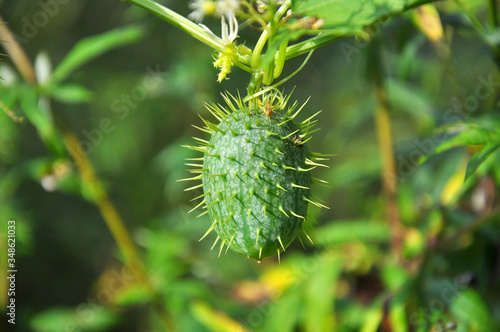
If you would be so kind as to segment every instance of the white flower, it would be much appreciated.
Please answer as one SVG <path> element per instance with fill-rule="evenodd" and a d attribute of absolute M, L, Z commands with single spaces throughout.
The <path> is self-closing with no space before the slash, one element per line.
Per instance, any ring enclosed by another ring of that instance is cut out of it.
<path fill-rule="evenodd" d="M 188 6 L 194 12 L 191 12 L 187 17 L 197 22 L 201 22 L 203 19 L 205 15 L 211 15 L 215 13 L 217 9 L 217 6 L 215 1 L 211 0 L 194 0 L 189 3 Z"/>
<path fill-rule="evenodd" d="M 236 12 L 239 8 L 240 4 L 240 0 L 218 0 L 217 2 L 216 13 L 220 16 L 225 16 L 229 19 L 231 16 L 235 15 Z"/>
<path fill-rule="evenodd" d="M 213 40 L 222 46 L 226 46 L 232 43 L 238 36 L 238 23 L 236 18 L 233 14 L 228 18 L 229 26 L 226 22 L 224 16 L 221 17 L 221 37 L 216 36 L 209 28 L 202 24 L 199 24 L 207 33 Z"/>

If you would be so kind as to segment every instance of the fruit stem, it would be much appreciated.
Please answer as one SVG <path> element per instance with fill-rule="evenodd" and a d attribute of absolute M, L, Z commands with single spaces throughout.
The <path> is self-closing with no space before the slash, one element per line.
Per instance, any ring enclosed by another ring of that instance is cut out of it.
<path fill-rule="evenodd" d="M 248 85 L 248 95 L 246 99 L 245 97 L 245 101 L 251 102 L 255 102 L 253 106 L 255 110 L 257 108 L 256 99 L 254 96 L 256 93 L 260 91 L 263 78 L 263 72 L 260 70 L 253 70 L 250 81 Z"/>
<path fill-rule="evenodd" d="M 286 41 L 280 44 L 277 58 L 275 62 L 274 77 L 274 79 L 276 79 L 280 76 L 282 71 L 284 67 L 286 51 L 288 44 L 288 40 L 286 40 Z"/>
<path fill-rule="evenodd" d="M 254 70 L 257 69 L 260 64 L 260 57 L 264 46 L 269 36 L 268 30 L 267 28 L 262 31 L 262 32 L 255 46 L 251 56 L 250 65 Z"/>

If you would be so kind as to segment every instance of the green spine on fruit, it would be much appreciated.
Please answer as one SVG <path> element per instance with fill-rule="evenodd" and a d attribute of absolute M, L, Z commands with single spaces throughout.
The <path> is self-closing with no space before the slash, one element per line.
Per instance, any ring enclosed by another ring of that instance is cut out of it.
<path fill-rule="evenodd" d="M 198 175 L 180 181 L 201 180 L 202 184 L 193 186 L 185 190 L 196 189 L 202 187 L 204 193 L 194 199 L 203 199 L 190 212 L 202 207 L 203 211 L 200 215 L 209 214 L 212 224 L 202 239 L 215 229 L 218 235 L 212 249 L 220 240 L 219 256 L 225 246 L 240 254 L 260 260 L 281 253 L 298 236 L 306 219 L 308 203 L 321 207 L 325 206 L 311 198 L 311 185 L 313 181 L 310 171 L 318 166 L 324 166 L 317 161 L 326 159 L 324 154 L 310 153 L 306 145 L 316 121 L 313 116 L 297 125 L 293 121 L 303 107 L 297 108 L 297 103 L 287 107 L 288 99 L 277 93 L 265 95 L 260 102 L 260 107 L 246 106 L 241 99 L 229 95 L 223 96 L 228 107 L 212 104 L 205 105 L 219 122 L 217 125 L 203 119 L 205 127 L 195 127 L 211 135 L 210 141 L 195 138 L 201 145 L 185 147 L 204 153 L 203 157 L 191 159 L 203 164 L 186 164 L 195 168 L 189 171 Z M 315 182 L 325 182 L 314 178 Z"/>

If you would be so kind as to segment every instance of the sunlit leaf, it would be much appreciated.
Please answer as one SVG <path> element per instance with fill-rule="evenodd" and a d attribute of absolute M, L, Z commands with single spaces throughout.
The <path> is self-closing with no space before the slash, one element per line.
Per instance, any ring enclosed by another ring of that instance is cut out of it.
<path fill-rule="evenodd" d="M 316 244 L 323 245 L 331 245 L 355 241 L 372 242 L 387 242 L 389 239 L 389 231 L 386 224 L 382 222 L 371 221 L 367 220 L 343 220 L 341 221 L 335 221 L 321 227 L 317 227 L 314 231 L 314 235 L 313 237 Z"/>
<path fill-rule="evenodd" d="M 317 257 L 308 258 L 308 260 L 316 260 L 317 268 L 313 271 L 308 279 L 304 289 L 304 299 L 303 320 L 304 330 L 308 332 L 321 331 L 335 331 L 333 312 L 335 293 L 335 284 L 340 274 L 342 265 L 342 260 L 335 254 L 328 251 Z"/>
<path fill-rule="evenodd" d="M 32 329 L 37 332 L 63 332 L 71 330 L 88 331 L 103 331 L 107 330 L 117 323 L 117 319 L 116 315 L 104 307 L 83 303 L 81 307 L 75 308 L 52 308 L 37 315 L 31 320 L 30 324 Z"/>
<path fill-rule="evenodd" d="M 381 299 L 377 299 L 370 307 L 367 312 L 363 320 L 362 327 L 360 330 L 362 332 L 375 332 L 377 331 L 384 314 L 383 309 L 383 302 Z"/>
<path fill-rule="evenodd" d="M 127 306 L 139 304 L 143 304 L 149 302 L 151 299 L 151 295 L 149 291 L 143 287 L 137 284 L 131 284 L 117 292 L 113 297 L 113 301 L 116 305 L 121 306 Z"/>
<path fill-rule="evenodd" d="M 492 321 L 490 312 L 486 304 L 480 295 L 475 291 L 471 289 L 467 289 L 458 296 L 451 305 L 450 309 L 453 314 L 464 323 L 467 323 L 474 327 L 476 331 L 494 331 L 493 327 L 494 325 Z"/>
<path fill-rule="evenodd" d="M 444 186 L 441 192 L 440 196 L 440 200 L 441 204 L 446 205 L 452 204 L 463 189 L 463 179 L 465 172 L 466 167 L 464 162 L 456 171 L 448 180 Z"/>
<path fill-rule="evenodd" d="M 303 301 L 301 294 L 294 289 L 284 294 L 269 304 L 272 308 L 272 314 L 268 314 L 265 318 L 266 318 L 263 331 L 284 332 L 294 332 L 300 313 L 300 309 Z"/>
<path fill-rule="evenodd" d="M 419 7 L 412 11 L 412 15 L 414 23 L 427 37 L 427 38 L 433 42 L 438 42 L 442 40 L 443 36 L 443 30 L 441 21 L 438 13 L 434 5 L 424 5 Z"/>
<path fill-rule="evenodd" d="M 466 124 L 462 126 L 463 128 L 459 133 L 451 138 L 444 141 L 437 145 L 432 154 L 425 156 L 421 158 L 420 163 L 424 162 L 431 156 L 439 154 L 456 147 L 472 145 L 484 145 L 490 142 L 493 138 L 494 134 L 487 130 L 473 125 Z"/>
<path fill-rule="evenodd" d="M 391 323 L 392 331 L 397 332 L 404 332 L 408 331 L 408 322 L 407 315 L 405 309 L 405 302 L 403 298 L 399 295 L 393 298 L 390 304 L 389 319 Z"/>
<path fill-rule="evenodd" d="M 191 309 L 195 318 L 207 328 L 211 331 L 224 332 L 244 332 L 248 331 L 245 327 L 222 312 L 213 309 L 205 303 L 201 302 L 196 302 L 191 305 Z"/>
<path fill-rule="evenodd" d="M 386 265 L 381 272 L 382 278 L 386 286 L 390 290 L 396 290 L 403 286 L 403 285 L 409 278 L 408 272 L 402 268 L 396 265 Z"/>

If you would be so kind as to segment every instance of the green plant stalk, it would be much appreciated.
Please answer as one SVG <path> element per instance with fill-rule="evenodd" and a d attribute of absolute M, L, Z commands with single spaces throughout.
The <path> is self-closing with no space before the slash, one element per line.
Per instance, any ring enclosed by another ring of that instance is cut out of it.
<path fill-rule="evenodd" d="M 147 0 L 124 0 L 140 7 L 148 11 L 171 24 L 187 33 L 205 44 L 215 49 L 219 49 L 220 45 L 209 36 L 200 26 L 195 23 L 172 10 L 157 3 L 153 1 Z"/>
<path fill-rule="evenodd" d="M 493 27 L 497 28 L 499 26 L 499 22 L 497 14 L 497 7 L 496 0 L 489 0 L 489 9 L 490 21 Z"/>
<path fill-rule="evenodd" d="M 321 33 L 317 36 L 311 38 L 307 40 L 287 47 L 285 56 L 285 60 L 287 60 L 296 57 L 314 50 L 320 47 L 330 43 L 342 37 L 345 37 L 346 35 L 339 32 L 329 32 L 327 33 Z"/>
<path fill-rule="evenodd" d="M 133 43 L 143 38 L 145 34 L 145 29 L 138 26 L 129 26 L 124 28 L 115 29 L 93 37 L 88 37 L 78 42 L 57 66 L 54 70 L 48 81 L 43 83 L 42 93 L 44 93 L 52 87 L 59 85 L 63 81 L 73 72 L 83 64 L 97 57 L 111 49 Z"/>
<path fill-rule="evenodd" d="M 267 29 L 265 29 L 261 34 L 254 49 L 252 53 L 250 62 L 250 66 L 254 69 L 258 68 L 258 67 L 260 63 L 260 56 L 264 46 L 268 38 L 269 34 Z"/>
<path fill-rule="evenodd" d="M 497 9 L 498 11 L 496 0 L 490 0 L 489 3 L 489 11 L 490 21 L 493 28 L 498 29 L 499 25 L 499 21 L 497 13 Z M 494 60 L 499 68 L 500 66 L 500 52 L 499 45 L 497 44 L 493 44 L 492 42 L 492 46 L 495 56 Z"/>
<path fill-rule="evenodd" d="M 210 47 L 214 49 L 219 49 L 220 45 L 215 41 L 198 25 L 188 19 L 165 7 L 151 0 L 125 0 L 148 11 L 182 30 Z M 320 35 L 313 37 L 308 40 L 288 47 L 285 54 L 285 60 L 293 58 L 309 52 L 317 48 L 327 44 L 341 37 L 346 36 L 346 33 L 336 32 L 321 33 Z M 264 30 L 252 55 L 244 56 L 240 57 L 240 62 L 237 66 L 249 72 L 247 65 L 255 69 L 259 63 L 259 58 L 268 36 L 267 29 Z M 291 1 L 287 0 L 276 12 L 275 17 L 282 17 L 291 6 Z M 254 84 L 260 80 L 253 79 Z M 276 57 L 279 56 L 277 51 Z"/>
<path fill-rule="evenodd" d="M 386 211 L 391 237 L 391 248 L 392 254 L 396 261 L 400 263 L 403 256 L 402 252 L 403 226 L 401 225 L 397 200 L 397 173 L 393 147 L 391 121 L 389 113 L 389 105 L 384 87 L 383 74 L 383 62 L 381 58 L 381 44 L 379 39 L 374 39 L 371 44 L 368 65 L 369 75 L 373 79 L 375 86 L 375 94 L 378 101 L 378 105 L 375 116 L 375 123 L 380 153 L 381 153 L 382 165 L 381 179 L 386 200 Z"/>
<path fill-rule="evenodd" d="M 272 19 L 267 27 L 268 32 L 268 36 L 267 40 L 268 50 L 270 50 L 273 40 L 277 33 L 278 27 L 278 22 L 281 17 L 282 8 L 280 6 L 280 12 L 275 12 Z M 263 83 L 266 85 L 271 85 L 274 79 L 274 71 L 276 55 L 272 60 L 267 66 L 264 70 L 264 74 Z M 269 6 L 274 12 L 275 8 L 275 5 L 272 1 Z M 285 8 L 287 7 L 282 7 Z"/>
<path fill-rule="evenodd" d="M 281 74 L 284 67 L 286 52 L 286 50 L 288 46 L 288 41 L 286 41 L 281 44 L 280 45 L 277 58 L 275 60 L 274 78 L 277 79 Z"/>
<path fill-rule="evenodd" d="M 82 184 L 87 186 L 88 192 L 92 193 L 92 200 L 98 207 L 119 248 L 125 259 L 126 263 L 142 285 L 145 286 L 149 293 L 154 295 L 155 291 L 147 276 L 146 270 L 137 249 L 128 232 L 120 215 L 104 190 L 101 182 L 95 173 L 93 166 L 83 150 L 82 150 L 78 139 L 74 133 L 67 129 L 63 133 L 64 140 L 68 151 L 76 164 L 82 180 Z M 174 330 L 171 320 L 164 308 L 156 303 L 154 303 L 155 308 L 168 331 Z"/>
<path fill-rule="evenodd" d="M 18 69 L 21 74 L 30 85 L 36 85 L 36 76 L 35 71 L 31 65 L 29 60 L 17 41 L 12 34 L 6 23 L 0 15 L 0 40 L 4 41 L 3 46 L 8 54 L 9 54 L 14 64 Z"/>
<path fill-rule="evenodd" d="M 463 11 L 469 17 L 471 21 L 476 27 L 480 32 L 484 33 L 485 29 L 482 23 L 468 10 L 467 9 L 461 0 L 454 0 Z"/>
<path fill-rule="evenodd" d="M 127 1 L 148 11 L 178 28 L 210 47 L 216 50 L 220 49 L 221 45 L 214 40 L 207 34 L 205 30 L 195 23 L 172 10 L 153 1 L 149 0 L 122 0 Z M 249 57 L 241 56 L 236 66 L 248 72 L 252 71 L 247 67 L 250 66 L 250 61 Z"/>
<path fill-rule="evenodd" d="M 400 223 L 399 212 L 397 201 L 397 174 L 395 166 L 394 152 L 392 146 L 391 123 L 388 108 L 387 97 L 380 83 L 376 85 L 376 93 L 379 104 L 376 113 L 376 128 L 379 146 L 382 157 L 382 181 L 386 199 L 387 216 L 391 235 L 391 241 L 393 253 L 399 262 L 402 257 L 402 235 L 403 229 Z"/>
<path fill-rule="evenodd" d="M 251 80 L 248 88 L 249 94 L 242 100 L 245 102 L 249 102 L 250 100 L 259 96 L 274 89 L 283 84 L 293 77 L 302 70 L 309 60 L 312 55 L 313 51 L 310 51 L 305 59 L 299 68 L 298 68 L 292 73 L 283 79 L 276 83 L 270 86 L 264 88 L 257 92 L 255 92 L 255 86 Z M 262 75 L 258 76 L 261 80 L 262 79 Z M 254 91 L 251 93 L 249 92 Z M 255 107 L 257 107 L 256 104 Z"/>
<path fill-rule="evenodd" d="M 175 26 L 214 49 L 219 49 L 220 45 L 212 39 L 201 27 L 190 20 L 163 6 L 151 0 L 123 0 L 138 6 L 148 11 Z M 285 60 L 293 58 L 309 52 L 334 41 L 339 38 L 348 36 L 353 34 L 352 31 L 344 31 L 339 29 L 334 31 L 321 31 L 318 35 L 307 40 L 288 47 L 286 50 Z M 261 36 L 253 55 L 241 56 L 239 60 L 241 62 L 237 66 L 249 72 L 247 65 L 255 69 L 258 65 L 260 56 L 265 42 L 268 36 Z M 291 6 L 291 0 L 286 0 L 276 12 L 275 17 L 281 18 Z M 423 0 L 404 9 L 408 10 L 423 4 L 434 2 L 437 0 Z"/>

